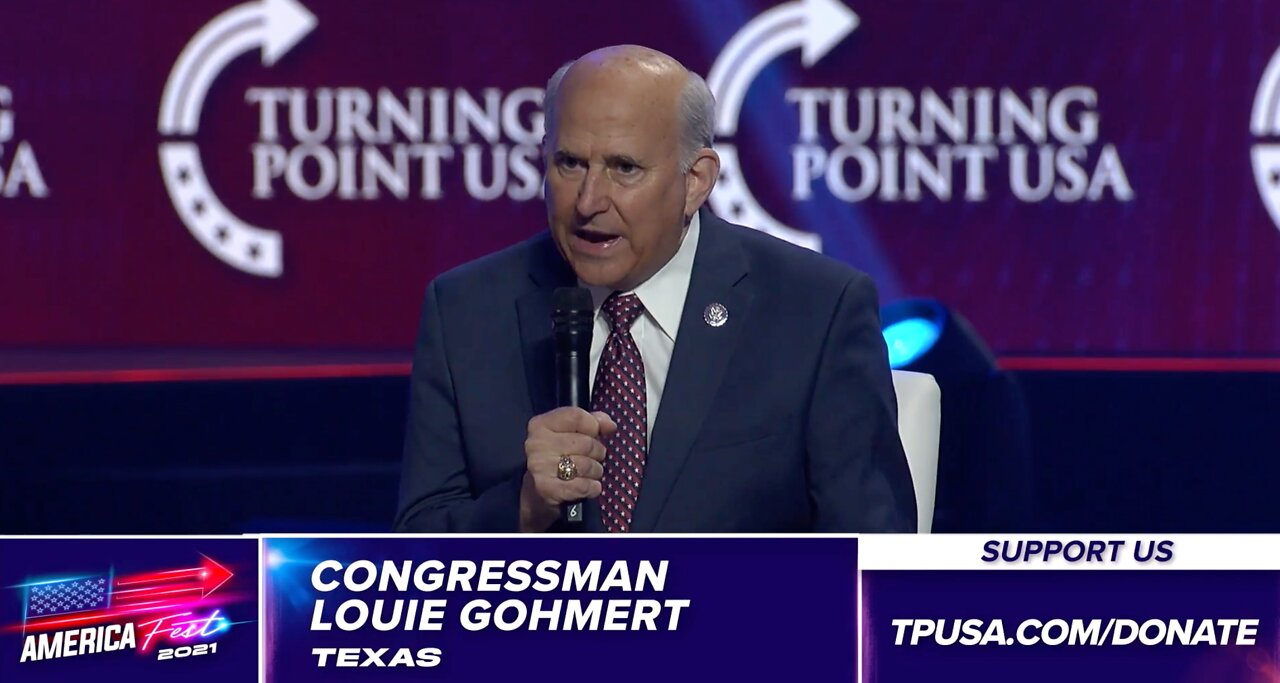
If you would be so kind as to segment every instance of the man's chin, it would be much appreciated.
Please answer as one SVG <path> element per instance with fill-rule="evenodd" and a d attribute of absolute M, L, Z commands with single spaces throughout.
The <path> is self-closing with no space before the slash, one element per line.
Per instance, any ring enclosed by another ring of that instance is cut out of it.
<path fill-rule="evenodd" d="M 635 286 L 627 284 L 631 281 L 632 271 L 621 264 L 607 262 L 601 259 L 584 258 L 578 255 L 570 264 L 580 281 L 586 285 L 607 288 L 617 290 L 625 290 Z"/>
<path fill-rule="evenodd" d="M 619 285 L 624 282 L 625 277 L 619 277 L 615 275 L 602 273 L 589 269 L 574 269 L 577 275 L 579 280 L 586 285 L 611 289 L 620 289 Z"/>

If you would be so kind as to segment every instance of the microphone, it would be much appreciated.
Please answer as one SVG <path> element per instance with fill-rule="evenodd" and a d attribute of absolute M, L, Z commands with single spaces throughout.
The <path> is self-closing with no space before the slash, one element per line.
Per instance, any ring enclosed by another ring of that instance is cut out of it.
<path fill-rule="evenodd" d="M 594 309 L 591 294 L 585 287 L 563 287 L 554 290 L 552 317 L 555 358 L 556 401 L 558 406 L 572 406 L 590 410 L 589 360 L 593 329 Z M 583 501 L 562 504 L 561 519 L 574 530 L 581 530 L 584 522 Z"/>

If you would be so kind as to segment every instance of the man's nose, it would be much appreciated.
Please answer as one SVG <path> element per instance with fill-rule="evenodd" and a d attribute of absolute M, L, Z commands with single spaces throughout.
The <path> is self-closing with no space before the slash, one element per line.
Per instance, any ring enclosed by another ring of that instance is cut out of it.
<path fill-rule="evenodd" d="M 576 210 L 581 217 L 589 217 L 602 213 L 608 209 L 609 203 L 609 182 L 602 168 L 593 168 L 588 170 L 579 187 L 576 204 Z"/>

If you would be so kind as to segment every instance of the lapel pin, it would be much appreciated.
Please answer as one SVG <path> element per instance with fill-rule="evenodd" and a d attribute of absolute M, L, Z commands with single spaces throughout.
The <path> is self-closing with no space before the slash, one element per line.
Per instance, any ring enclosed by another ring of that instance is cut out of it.
<path fill-rule="evenodd" d="M 716 327 L 720 327 L 727 323 L 729 315 L 727 308 L 723 305 L 719 303 L 712 303 L 705 308 L 703 316 L 704 320 L 709 326 Z"/>

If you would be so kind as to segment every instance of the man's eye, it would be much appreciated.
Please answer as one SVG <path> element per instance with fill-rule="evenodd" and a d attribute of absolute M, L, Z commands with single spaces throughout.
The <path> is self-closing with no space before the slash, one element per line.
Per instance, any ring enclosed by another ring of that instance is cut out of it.
<path fill-rule="evenodd" d="M 615 166 L 616 170 L 623 175 L 631 175 L 635 173 L 639 170 L 638 166 L 632 163 L 622 162 Z"/>
<path fill-rule="evenodd" d="M 576 170 L 582 167 L 581 161 L 577 159 L 569 157 L 560 157 L 557 162 L 558 166 L 562 169 L 567 170 Z"/>

